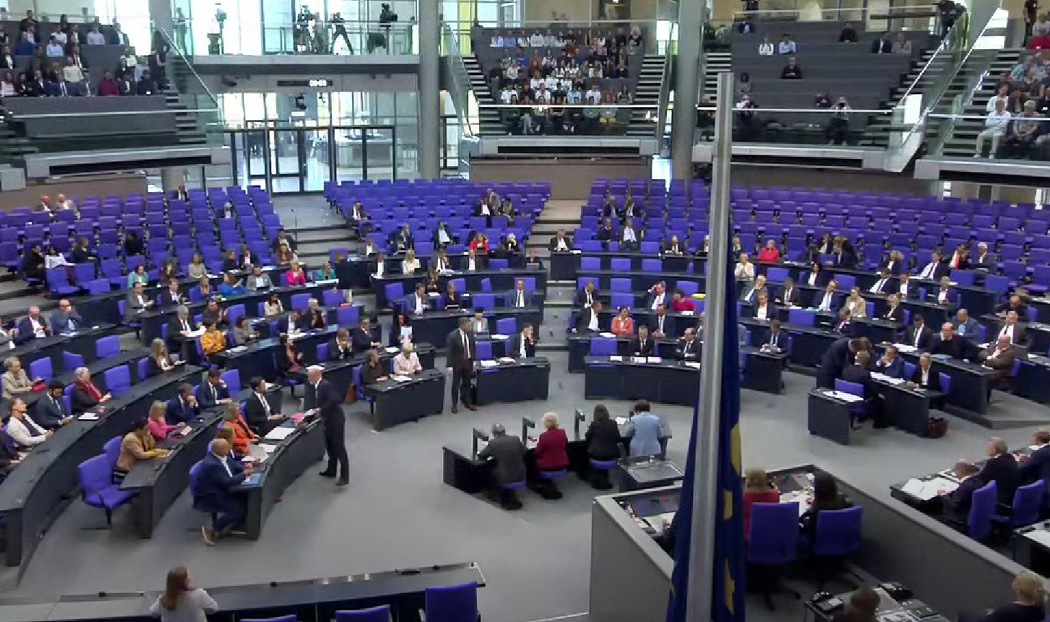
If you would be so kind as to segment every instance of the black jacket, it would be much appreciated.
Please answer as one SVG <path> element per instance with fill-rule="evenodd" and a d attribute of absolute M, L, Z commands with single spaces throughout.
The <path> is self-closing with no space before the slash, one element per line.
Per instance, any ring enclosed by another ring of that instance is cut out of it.
<path fill-rule="evenodd" d="M 260 401 L 260 397 L 259 393 L 254 393 L 246 400 L 244 408 L 244 417 L 250 428 L 258 434 L 263 430 L 268 429 L 268 417 L 265 409 Z M 269 396 L 264 394 L 261 398 L 266 400 L 270 407 L 270 415 L 279 414 L 279 408 L 275 406 Z"/>
<path fill-rule="evenodd" d="M 328 357 L 331 361 L 349 359 L 353 353 L 353 346 L 352 342 L 348 342 L 345 347 L 345 349 L 340 349 L 339 341 L 336 338 L 328 342 Z"/>
<path fill-rule="evenodd" d="M 370 334 L 359 327 L 352 330 L 351 339 L 352 352 L 355 353 L 366 351 L 372 349 L 372 338 Z"/>
<path fill-rule="evenodd" d="M 592 421 L 585 434 L 585 438 L 588 444 L 588 457 L 597 460 L 609 460 L 618 459 L 621 455 L 621 437 L 618 425 L 612 419 L 602 422 Z"/>
<path fill-rule="evenodd" d="M 74 387 L 71 396 L 71 402 L 73 410 L 73 415 L 80 415 L 96 407 L 100 403 L 91 397 L 87 391 L 78 384 Z"/>
<path fill-rule="evenodd" d="M 35 412 L 33 418 L 38 425 L 48 429 L 56 429 L 61 427 L 62 420 L 71 415 L 66 411 L 66 407 L 61 398 L 57 402 L 52 400 L 50 396 L 46 395 L 42 395 L 35 405 Z"/>
<path fill-rule="evenodd" d="M 1032 452 L 1024 462 L 1020 463 L 1020 468 L 1021 478 L 1023 482 L 1030 483 L 1037 481 L 1050 482 L 1050 445 L 1046 445 Z M 39 418 L 36 422 L 40 423 Z"/>
<path fill-rule="evenodd" d="M 909 380 L 915 383 L 921 387 L 929 390 L 938 392 L 942 391 L 939 378 L 939 373 L 931 366 L 927 379 L 927 385 L 922 385 L 922 371 L 920 367 L 916 365 L 916 369 Z"/>
<path fill-rule="evenodd" d="M 903 343 L 917 348 L 924 351 L 929 347 L 933 334 L 925 325 L 918 329 L 920 333 L 917 344 L 915 335 L 916 329 L 914 324 L 904 331 L 903 338 Z"/>
<path fill-rule="evenodd" d="M 495 474 L 497 482 L 501 484 L 508 484 L 525 481 L 526 476 L 525 457 L 525 447 L 520 440 L 515 436 L 504 434 L 493 438 L 479 453 L 479 459 L 492 458 L 495 462 Z"/>
<path fill-rule="evenodd" d="M 833 343 L 823 355 L 817 375 L 817 386 L 825 388 L 833 388 L 835 379 L 841 377 L 844 369 L 848 363 L 849 347 L 849 339 L 843 338 Z"/>
<path fill-rule="evenodd" d="M 887 308 L 886 312 L 879 316 L 882 319 L 900 323 L 904 322 L 904 310 L 902 306 L 899 305 L 893 309 Z"/>
<path fill-rule="evenodd" d="M 680 341 L 676 352 L 679 359 L 696 361 L 699 360 L 701 349 L 700 339 L 693 339 L 693 341 L 687 343 L 683 340 Z"/>
<path fill-rule="evenodd" d="M 334 384 L 322 378 L 316 388 L 307 382 L 305 390 L 304 409 L 317 409 L 319 416 L 328 430 L 341 429 L 345 423 L 345 416 L 342 410 L 343 397 L 336 388 Z M 343 440 L 340 435 L 339 440 Z"/>
<path fill-rule="evenodd" d="M 514 358 L 519 358 L 524 337 L 520 332 L 511 336 L 509 340 L 508 348 L 506 352 L 507 356 Z M 525 356 L 529 358 L 536 356 L 536 343 L 534 338 L 531 343 L 525 342 Z"/>
<path fill-rule="evenodd" d="M 630 342 L 629 349 L 631 355 L 646 356 L 652 356 L 654 349 L 654 340 L 651 335 L 646 337 L 646 340 L 643 346 L 640 338 L 636 337 Z"/>
<path fill-rule="evenodd" d="M 983 485 L 992 481 L 996 481 L 998 502 L 1007 506 L 1012 505 L 1014 494 L 1020 484 L 1021 472 L 1017 462 L 1013 455 L 1009 453 L 1005 453 L 990 459 L 986 461 L 978 476 Z"/>
<path fill-rule="evenodd" d="M 965 344 L 965 338 L 954 337 L 950 340 L 946 341 L 942 339 L 939 333 L 931 339 L 928 348 L 929 354 L 945 354 L 955 358 L 962 358 Z"/>
<path fill-rule="evenodd" d="M 231 398 L 228 387 L 223 385 L 215 386 L 206 380 L 199 385 L 196 394 L 201 409 L 207 409 L 218 405 L 219 400 L 229 399 Z"/>
<path fill-rule="evenodd" d="M 979 476 L 974 475 L 963 480 L 955 491 L 944 497 L 942 502 L 945 515 L 951 520 L 963 523 L 967 522 L 972 503 L 972 497 L 974 492 L 985 485 Z"/>

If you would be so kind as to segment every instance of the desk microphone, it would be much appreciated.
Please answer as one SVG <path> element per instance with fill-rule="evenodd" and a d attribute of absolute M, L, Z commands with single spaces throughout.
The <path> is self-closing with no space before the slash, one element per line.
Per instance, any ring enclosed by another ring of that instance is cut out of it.
<path fill-rule="evenodd" d="M 489 442 L 490 438 L 488 434 L 476 428 L 472 429 L 472 460 L 476 460 L 478 453 L 478 445 L 479 441 Z"/>
<path fill-rule="evenodd" d="M 580 437 L 580 424 L 586 420 L 585 416 L 580 409 L 574 409 L 574 436 L 577 441 Z"/>

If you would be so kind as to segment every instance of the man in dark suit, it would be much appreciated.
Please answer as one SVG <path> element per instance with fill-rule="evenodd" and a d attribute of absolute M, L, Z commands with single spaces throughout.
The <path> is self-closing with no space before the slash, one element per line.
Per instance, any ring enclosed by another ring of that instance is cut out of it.
<path fill-rule="evenodd" d="M 1031 437 L 1031 444 L 1037 448 L 1026 455 L 1019 455 L 1021 478 L 1023 483 L 1032 483 L 1041 480 L 1045 485 L 1050 482 L 1050 431 L 1044 430 L 1036 430 Z"/>
<path fill-rule="evenodd" d="M 72 418 L 63 402 L 64 384 L 58 380 L 52 380 L 48 385 L 47 394 L 39 398 L 35 406 L 34 422 L 45 429 L 52 430 L 57 429 L 70 422 Z"/>
<path fill-rule="evenodd" d="M 755 303 L 751 309 L 751 314 L 754 319 L 770 321 L 778 317 L 778 311 L 775 305 L 770 302 L 768 292 L 763 289 L 758 295 Z"/>
<path fill-rule="evenodd" d="M 875 362 L 875 367 L 877 372 L 893 378 L 903 378 L 904 372 L 904 362 L 900 357 L 896 346 L 892 345 L 887 345 L 883 356 Z"/>
<path fill-rule="evenodd" d="M 188 308 L 184 306 L 180 306 L 177 310 L 176 314 L 169 323 L 168 338 L 169 351 L 178 351 L 180 342 L 174 340 L 174 337 L 186 333 L 190 333 L 197 330 L 198 326 L 190 315 Z"/>
<path fill-rule="evenodd" d="M 680 242 L 678 236 L 674 235 L 671 239 L 663 244 L 662 253 L 666 255 L 683 255 L 688 252 L 688 248 Z"/>
<path fill-rule="evenodd" d="M 979 330 L 980 324 L 973 318 L 969 315 L 968 310 L 964 308 L 960 308 L 951 322 L 957 335 L 975 343 L 979 340 Z"/>
<path fill-rule="evenodd" d="M 773 353 L 788 352 L 788 336 L 786 332 L 782 330 L 781 322 L 778 320 L 773 320 L 770 324 L 769 336 L 761 345 L 759 349 Z"/>
<path fill-rule="evenodd" d="M 140 96 L 156 95 L 159 94 L 159 89 L 156 81 L 151 76 L 149 70 L 144 70 L 141 77 L 136 86 L 136 94 Z"/>
<path fill-rule="evenodd" d="M 634 356 L 642 356 L 647 357 L 653 355 L 654 347 L 654 341 L 649 334 L 648 327 L 643 324 L 638 327 L 638 335 L 631 340 L 629 347 L 630 353 Z"/>
<path fill-rule="evenodd" d="M 140 282 L 136 282 L 131 292 L 128 293 L 125 303 L 126 319 L 133 322 L 138 315 L 154 307 L 154 301 L 149 299 L 145 294 L 144 285 Z"/>
<path fill-rule="evenodd" d="M 912 319 L 912 325 L 904 331 L 903 338 L 903 343 L 924 351 L 928 348 L 933 335 L 929 328 L 925 326 L 924 317 L 920 314 L 916 314 Z"/>
<path fill-rule="evenodd" d="M 919 286 L 910 281 L 911 277 L 906 272 L 902 272 L 898 277 L 898 282 L 896 292 L 902 301 L 917 298 L 919 293 Z"/>
<path fill-rule="evenodd" d="M 222 378 L 222 372 L 217 369 L 212 369 L 208 371 L 206 380 L 199 385 L 197 392 L 198 399 L 201 409 L 208 409 L 223 404 L 227 404 L 231 402 L 231 398 L 229 390 Z"/>
<path fill-rule="evenodd" d="M 417 283 L 414 293 L 410 294 L 404 301 L 404 313 L 412 315 L 422 315 L 431 309 L 431 302 L 425 291 L 424 283 Z"/>
<path fill-rule="evenodd" d="M 953 358 L 962 358 L 966 344 L 964 339 L 957 337 L 954 333 L 954 328 L 950 322 L 945 322 L 942 326 L 941 331 L 930 340 L 928 351 L 933 355 L 941 354 L 949 356 Z"/>
<path fill-rule="evenodd" d="M 612 224 L 611 219 L 606 218 L 602 227 L 596 232 L 595 239 L 606 243 L 618 239 L 618 236 L 616 231 Z"/>
<path fill-rule="evenodd" d="M 758 298 L 759 294 L 767 292 L 766 283 L 766 277 L 763 275 L 758 275 L 753 282 L 740 293 L 740 301 L 751 304 L 756 303 Z"/>
<path fill-rule="evenodd" d="M 853 337 L 858 331 L 858 327 L 853 325 L 851 322 L 851 316 L 847 308 L 842 308 L 838 314 L 838 318 L 832 327 L 833 332 L 849 337 Z"/>
<path fill-rule="evenodd" d="M 118 88 L 120 96 L 131 96 L 136 94 L 137 90 L 136 83 L 127 75 L 122 75 L 118 81 Z"/>
<path fill-rule="evenodd" d="M 1023 318 L 1027 320 L 1028 316 L 1028 309 L 1027 305 L 1023 303 L 1019 295 L 1013 293 L 1007 301 L 999 305 L 996 310 L 996 314 L 1001 317 L 1005 318 L 1010 311 L 1014 311 L 1017 315 L 1019 319 Z"/>
<path fill-rule="evenodd" d="M 501 508 L 509 510 L 516 510 L 521 508 L 522 504 L 514 490 L 505 488 L 507 485 L 525 481 L 526 477 L 525 455 L 526 450 L 520 439 L 515 436 L 507 435 L 503 425 L 497 423 L 492 426 L 491 439 L 478 454 L 479 459 L 491 459 L 495 464 L 493 471 L 494 487 L 498 492 Z"/>
<path fill-rule="evenodd" d="M 885 427 L 881 421 L 882 399 L 878 391 L 878 386 L 872 378 L 868 368 L 870 363 L 870 355 L 868 351 L 863 350 L 856 353 L 854 364 L 845 367 L 842 374 L 842 380 L 860 385 L 864 388 L 865 418 L 874 419 L 876 427 Z"/>
<path fill-rule="evenodd" d="M 351 336 L 352 344 L 352 349 L 355 354 L 369 350 L 375 347 L 379 347 L 382 345 L 373 340 L 370 330 L 370 323 L 368 317 L 362 317 L 357 328 L 353 332 Z"/>
<path fill-rule="evenodd" d="M 887 35 L 883 34 L 876 39 L 872 41 L 870 48 L 871 53 L 876 54 L 890 54 L 892 51 L 892 43 Z"/>
<path fill-rule="evenodd" d="M 885 269 L 880 270 L 880 275 L 876 282 L 870 287 L 868 291 L 875 294 L 888 294 L 892 286 L 889 270 Z"/>
<path fill-rule="evenodd" d="M 326 451 L 328 457 L 327 468 L 319 474 L 323 477 L 336 478 L 338 469 L 337 486 L 346 486 L 349 482 L 349 462 L 345 442 L 345 415 L 341 406 L 343 398 L 333 384 L 323 378 L 323 367 L 314 365 L 307 368 L 307 386 L 305 390 L 304 406 L 309 414 L 319 416 L 323 423 Z"/>
<path fill-rule="evenodd" d="M 945 516 L 953 522 L 965 524 L 967 523 L 972 503 L 972 494 L 985 484 L 978 475 L 978 468 L 970 462 L 960 461 L 953 466 L 953 473 L 960 481 L 959 486 L 952 492 L 941 497 Z"/>
<path fill-rule="evenodd" d="M 338 330 L 334 339 L 328 342 L 328 358 L 333 361 L 349 359 L 353 354 L 353 347 L 351 342 L 350 333 L 347 329 L 342 328 Z"/>
<path fill-rule="evenodd" d="M 1008 450 L 1008 446 L 1002 438 L 993 437 L 988 440 L 986 448 L 987 459 L 978 476 L 983 485 L 992 481 L 996 481 L 998 503 L 1008 506 L 1012 505 L 1014 495 L 1020 484 L 1020 468 L 1015 458 Z"/>
<path fill-rule="evenodd" d="M 17 329 L 17 334 L 15 338 L 15 344 L 20 345 L 37 338 L 43 338 L 51 335 L 52 331 L 47 322 L 41 313 L 39 307 L 34 305 L 28 309 L 27 315 L 18 322 Z"/>
<path fill-rule="evenodd" d="M 923 352 L 919 358 L 919 363 L 908 382 L 909 388 L 919 388 L 937 392 L 942 390 L 939 373 L 932 368 L 932 358 L 929 353 Z"/>
<path fill-rule="evenodd" d="M 280 414 L 279 406 L 272 404 L 267 393 L 267 383 L 260 377 L 253 377 L 250 382 L 253 393 L 244 403 L 244 417 L 250 428 L 260 436 L 265 436 L 268 432 L 282 423 L 287 418 Z"/>
<path fill-rule="evenodd" d="M 232 459 L 229 443 L 224 439 L 215 439 L 209 443 L 209 453 L 202 459 L 191 489 L 194 505 L 211 509 L 215 512 L 215 521 L 209 526 L 202 526 L 202 535 L 205 543 L 211 546 L 217 538 L 227 534 L 244 521 L 246 512 L 244 500 L 234 493 L 233 489 L 244 482 L 253 472 L 253 464 Z"/>
<path fill-rule="evenodd" d="M 461 400 L 467 409 L 474 411 L 476 407 L 473 403 L 471 392 L 471 379 L 476 358 L 476 338 L 470 328 L 471 323 L 469 318 L 460 318 L 458 329 L 451 332 L 447 339 L 447 364 L 452 370 L 452 384 L 451 389 L 452 413 L 458 413 L 457 403 Z"/>
<path fill-rule="evenodd" d="M 556 234 L 550 241 L 548 245 L 549 250 L 553 252 L 568 252 L 572 250 L 573 246 L 573 239 L 565 234 L 564 230 L 559 230 Z"/>
<path fill-rule="evenodd" d="M 506 306 L 514 308 L 524 308 L 532 305 L 531 296 L 533 294 L 525 289 L 525 281 L 522 279 L 517 279 L 515 285 L 515 289 L 506 296 Z"/>
<path fill-rule="evenodd" d="M 784 280 L 783 287 L 779 295 L 774 298 L 775 304 L 790 307 L 796 307 L 800 305 L 801 297 L 801 290 L 795 286 L 794 279 L 788 278 Z"/>
<path fill-rule="evenodd" d="M 534 327 L 530 324 L 525 324 L 521 332 L 510 337 L 507 355 L 513 358 L 530 358 L 535 357 L 536 349 L 536 342 L 534 338 Z"/>
<path fill-rule="evenodd" d="M 51 314 L 51 326 L 54 334 L 58 334 L 71 333 L 84 327 L 84 321 L 76 311 L 71 302 L 67 299 L 63 299 L 59 301 L 59 308 Z"/>
<path fill-rule="evenodd" d="M 654 311 L 661 305 L 665 305 L 670 303 L 670 297 L 667 293 L 666 284 L 662 281 L 657 283 L 648 290 L 646 305 L 647 308 Z"/>
<path fill-rule="evenodd" d="M 841 377 L 845 367 L 852 362 L 852 356 L 856 353 L 858 346 L 855 341 L 847 338 L 843 338 L 834 342 L 823 355 L 817 375 L 817 387 L 833 389 L 835 379 Z"/>
<path fill-rule="evenodd" d="M 595 284 L 593 281 L 587 281 L 583 289 L 578 291 L 575 297 L 574 304 L 580 307 L 590 307 L 594 300 L 596 300 L 598 296 Z"/>
<path fill-rule="evenodd" d="M 187 382 L 180 385 L 178 395 L 167 402 L 167 408 L 165 416 L 167 424 L 172 425 L 176 425 L 180 423 L 184 423 L 188 424 L 199 416 L 200 410 L 197 400 L 193 393 L 193 386 Z"/>
<path fill-rule="evenodd" d="M 672 337 L 675 333 L 675 327 L 674 318 L 667 315 L 667 306 L 664 304 L 659 304 L 656 308 L 656 315 L 652 318 L 650 326 L 650 331 L 655 339 L 660 339 Z"/>
<path fill-rule="evenodd" d="M 461 270 L 470 272 L 486 270 L 488 266 L 488 257 L 484 255 L 478 255 L 475 250 L 470 249 L 463 263 Z"/>
<path fill-rule="evenodd" d="M 177 306 L 185 302 L 185 298 L 180 291 L 178 280 L 173 278 L 169 282 L 169 288 L 160 293 L 160 305 L 165 308 L 170 307 Z"/>
<path fill-rule="evenodd" d="M 997 337 L 1005 336 L 1009 337 L 1010 341 L 1013 345 L 1028 348 L 1030 344 L 1030 337 L 1025 328 L 1024 324 L 1020 323 L 1018 315 L 1015 311 L 1011 311 L 1006 314 L 1004 321 L 1000 324 Z"/>
<path fill-rule="evenodd" d="M 931 256 L 931 259 L 919 272 L 916 277 L 923 280 L 938 281 L 944 276 L 947 276 L 950 271 L 950 268 L 943 258 L 940 252 L 934 251 Z"/>
<path fill-rule="evenodd" d="M 1009 376 L 1020 353 L 1020 347 L 1011 344 L 1009 335 L 1001 334 L 994 343 L 989 345 L 986 349 L 979 353 L 978 357 L 983 366 L 993 369 L 996 373 L 992 377 L 993 383 L 1008 391 Z"/>
<path fill-rule="evenodd" d="M 676 353 L 679 359 L 690 361 L 698 361 L 701 353 L 701 346 L 700 341 L 696 338 L 695 329 L 691 327 L 685 330 L 682 338 L 679 343 Z"/>
<path fill-rule="evenodd" d="M 576 316 L 574 331 L 578 333 L 595 333 L 600 332 L 599 319 L 602 308 L 601 301 L 594 299 L 590 307 L 582 309 Z"/>

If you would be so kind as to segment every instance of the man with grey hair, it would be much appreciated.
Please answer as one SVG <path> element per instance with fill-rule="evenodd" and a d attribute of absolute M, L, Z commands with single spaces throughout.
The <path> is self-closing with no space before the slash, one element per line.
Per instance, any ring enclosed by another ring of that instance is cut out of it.
<path fill-rule="evenodd" d="M 517 436 L 507 435 L 504 425 L 497 423 L 491 427 L 491 439 L 478 455 L 479 459 L 490 459 L 494 461 L 493 484 L 498 494 L 501 507 L 507 510 L 516 510 L 521 508 L 522 504 L 516 493 L 516 488 L 524 486 L 526 479 L 525 453 L 526 449 L 522 442 Z"/>
<path fill-rule="evenodd" d="M 176 308 L 176 315 L 170 320 L 168 328 L 168 348 L 172 351 L 179 351 L 181 347 L 181 342 L 174 340 L 176 336 L 181 335 L 185 337 L 196 331 L 198 327 L 191 316 L 188 307 L 181 305 Z"/>
<path fill-rule="evenodd" d="M 324 367 L 317 365 L 313 365 L 307 368 L 307 385 L 305 389 L 304 406 L 307 410 L 307 414 L 318 416 L 323 421 L 326 452 L 328 460 L 326 469 L 319 474 L 323 477 L 334 478 L 338 475 L 337 486 L 342 487 L 349 484 L 349 462 L 345 442 L 345 417 L 342 407 L 342 397 L 334 385 L 323 378 Z"/>
<path fill-rule="evenodd" d="M 972 503 L 972 496 L 974 492 L 985 484 L 981 479 L 977 467 L 968 461 L 962 460 L 955 463 L 952 469 L 953 474 L 959 479 L 959 486 L 949 494 L 942 495 L 941 499 L 945 516 L 956 522 L 965 523 L 968 519 Z"/>
<path fill-rule="evenodd" d="M 995 269 L 998 261 L 997 256 L 989 251 L 987 243 L 980 242 L 977 247 L 977 252 L 971 260 L 971 264 L 976 268 L 981 269 L 991 270 Z"/>
<path fill-rule="evenodd" d="M 1008 506 L 1012 504 L 1014 495 L 1020 483 L 1020 468 L 1014 456 L 1009 451 L 1006 443 L 1001 437 L 990 437 L 985 451 L 988 458 L 978 476 L 984 486 L 991 481 L 996 483 L 998 503 Z"/>
<path fill-rule="evenodd" d="M 207 508 L 215 514 L 215 519 L 211 525 L 205 525 L 201 528 L 203 539 L 207 545 L 212 546 L 216 539 L 229 533 L 236 526 L 243 523 L 246 512 L 244 500 L 231 490 L 242 483 L 253 474 L 253 464 L 232 459 L 230 455 L 230 445 L 225 439 L 217 438 L 209 443 L 208 454 L 201 460 L 197 476 L 191 480 L 191 493 L 195 507 Z"/>
<path fill-rule="evenodd" d="M 20 345 L 34 339 L 48 337 L 51 333 L 51 329 L 44 317 L 42 316 L 40 308 L 34 305 L 28 308 L 27 315 L 18 324 L 15 339 L 16 345 Z"/>
<path fill-rule="evenodd" d="M 103 394 L 92 382 L 90 370 L 86 367 L 78 367 L 74 372 L 74 385 L 71 396 L 72 414 L 77 416 L 93 409 L 99 405 L 108 402 L 112 397 L 110 393 Z"/>

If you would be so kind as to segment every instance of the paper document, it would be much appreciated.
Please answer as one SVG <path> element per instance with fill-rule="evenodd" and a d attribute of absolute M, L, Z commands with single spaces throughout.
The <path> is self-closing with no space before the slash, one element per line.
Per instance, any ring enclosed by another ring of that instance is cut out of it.
<path fill-rule="evenodd" d="M 276 450 L 277 446 L 275 445 L 264 443 L 262 443 L 257 446 L 260 448 L 267 454 L 271 453 Z"/>
<path fill-rule="evenodd" d="M 610 332 L 600 332 L 599 335 L 604 338 L 614 338 L 617 336 L 616 335 Z"/>
<path fill-rule="evenodd" d="M 401 375 L 394 375 L 390 378 L 398 382 L 407 382 L 411 380 L 411 378 L 407 376 Z"/>
<path fill-rule="evenodd" d="M 1040 528 L 1036 528 L 1023 534 L 1025 537 L 1045 547 L 1050 548 L 1050 532 Z"/>
<path fill-rule="evenodd" d="M 651 356 L 647 357 L 646 362 L 654 364 L 657 364 L 662 363 L 662 357 L 654 356 Z"/>
<path fill-rule="evenodd" d="M 643 356 L 633 356 L 635 357 L 631 357 L 631 361 L 635 363 L 645 363 L 647 362 L 647 358 Z"/>
<path fill-rule="evenodd" d="M 509 335 L 499 334 L 491 334 L 490 339 L 494 341 L 504 341 L 509 339 Z"/>
<path fill-rule="evenodd" d="M 195 338 L 200 336 L 204 334 L 205 330 L 202 326 L 196 330 L 182 333 L 187 337 Z"/>
<path fill-rule="evenodd" d="M 273 429 L 263 437 L 266 440 L 281 441 L 291 435 L 295 430 L 295 428 L 290 426 L 280 426 Z"/>
<path fill-rule="evenodd" d="M 624 425 L 628 423 L 628 419 L 625 417 L 617 417 L 616 416 L 615 421 L 618 425 Z"/>
<path fill-rule="evenodd" d="M 614 361 L 618 362 L 623 361 L 623 357 L 620 355 L 610 355 L 609 358 L 610 361 Z"/>
<path fill-rule="evenodd" d="M 240 345 L 242 346 L 236 346 L 232 348 L 229 348 L 228 352 L 235 353 L 239 353 L 247 350 L 246 346 Z"/>
<path fill-rule="evenodd" d="M 100 418 L 98 414 L 90 412 L 86 412 L 78 417 L 78 420 L 83 421 L 96 421 Z"/>
<path fill-rule="evenodd" d="M 486 369 L 491 368 L 498 367 L 499 363 L 495 360 L 487 359 L 479 361 L 480 366 Z"/>
<path fill-rule="evenodd" d="M 898 343 L 894 344 L 897 348 L 900 353 L 913 353 L 917 351 L 916 347 L 912 345 Z"/>
<path fill-rule="evenodd" d="M 697 370 L 701 369 L 701 363 L 693 361 L 686 361 L 682 363 L 688 367 L 690 367 Z"/>
<path fill-rule="evenodd" d="M 386 347 L 385 350 L 388 353 L 395 354 L 401 351 L 400 350 L 397 346 Z"/>
<path fill-rule="evenodd" d="M 847 403 L 853 403 L 863 401 L 862 397 L 836 390 L 831 390 L 833 391 L 828 392 L 831 396 L 839 400 L 843 401 Z"/>
<path fill-rule="evenodd" d="M 515 359 L 514 359 L 510 357 L 500 357 L 502 358 L 497 359 L 499 363 L 504 364 L 511 364 L 515 362 Z"/>

